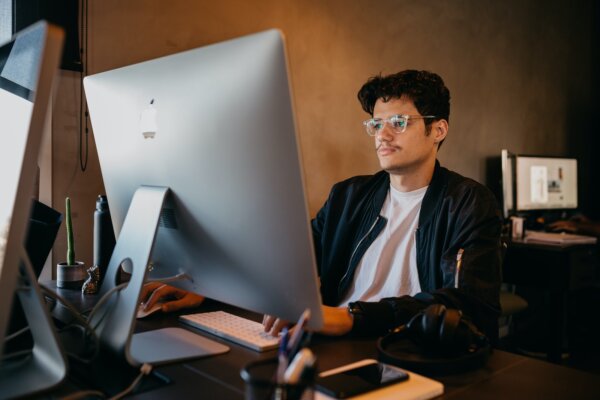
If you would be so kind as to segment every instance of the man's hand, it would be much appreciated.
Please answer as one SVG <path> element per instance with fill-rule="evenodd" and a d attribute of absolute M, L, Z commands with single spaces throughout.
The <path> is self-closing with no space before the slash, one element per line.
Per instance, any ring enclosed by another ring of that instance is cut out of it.
<path fill-rule="evenodd" d="M 158 282 L 150 282 L 143 286 L 140 298 L 142 303 L 144 304 L 144 310 L 148 310 L 158 302 L 160 301 L 164 301 L 161 307 L 162 312 L 170 312 L 186 308 L 191 308 L 199 306 L 203 302 L 204 297 L 191 292 Z M 168 299 L 174 299 L 169 301 Z"/>
<path fill-rule="evenodd" d="M 264 331 L 272 336 L 277 337 L 278 335 L 284 327 L 289 327 L 291 324 L 287 321 L 280 319 L 270 315 L 264 314 L 262 323 L 264 327 Z"/>
<path fill-rule="evenodd" d="M 318 333 L 331 336 L 339 336 L 347 334 L 351 331 L 353 324 L 353 317 L 348 311 L 346 307 L 332 307 L 323 305 L 322 310 L 324 322 L 323 327 Z M 283 328 L 290 325 L 289 322 L 266 314 L 263 319 L 264 330 L 273 336 L 277 336 Z"/>
<path fill-rule="evenodd" d="M 578 215 L 568 220 L 563 220 L 557 221 L 548 225 L 548 228 L 554 231 L 564 231 L 572 233 L 592 235 L 596 236 L 600 236 L 600 222 L 596 222 L 592 221 L 588 218 L 582 215 Z"/>
<path fill-rule="evenodd" d="M 565 231 L 571 233 L 575 233 L 579 231 L 579 228 L 580 222 L 572 220 L 561 220 L 555 222 L 548 225 L 548 228 L 552 231 Z"/>

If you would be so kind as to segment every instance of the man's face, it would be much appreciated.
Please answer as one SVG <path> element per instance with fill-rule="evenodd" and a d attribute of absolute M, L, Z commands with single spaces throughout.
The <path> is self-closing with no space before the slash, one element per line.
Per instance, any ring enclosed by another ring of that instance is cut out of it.
<path fill-rule="evenodd" d="M 435 161 L 439 140 L 439 134 L 435 130 L 436 122 L 432 124 L 431 133 L 427 134 L 425 119 L 410 118 L 404 132 L 398 134 L 387 122 L 384 127 L 375 137 L 375 143 L 381 168 L 392 174 L 397 174 L 401 175 L 416 171 L 424 165 Z M 411 99 L 404 97 L 398 98 L 393 98 L 386 102 L 381 99 L 376 100 L 372 117 L 386 119 L 396 115 L 421 116 Z"/>

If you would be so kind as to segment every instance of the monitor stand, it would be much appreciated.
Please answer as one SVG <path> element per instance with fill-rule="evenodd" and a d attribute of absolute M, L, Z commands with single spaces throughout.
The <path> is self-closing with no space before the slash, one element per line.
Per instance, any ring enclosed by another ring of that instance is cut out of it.
<path fill-rule="evenodd" d="M 116 293 L 112 293 L 101 309 L 95 312 L 90 322 L 99 338 L 100 350 L 92 365 L 94 380 L 99 379 L 98 385 L 103 390 L 113 393 L 118 392 L 131 383 L 132 376 L 137 375 L 140 366 L 145 363 L 154 365 L 219 354 L 229 351 L 229 347 L 181 328 L 169 328 L 137 334 L 133 334 L 141 290 L 144 283 L 157 231 L 162 208 L 169 191 L 167 187 L 140 186 L 134 194 L 108 266 L 107 272 L 100 290 L 101 297 L 113 289 Z M 131 277 L 127 287 L 117 291 L 117 278 L 120 273 L 120 267 L 124 262 L 131 266 Z"/>
<path fill-rule="evenodd" d="M 27 253 L 24 248 L 21 248 L 21 264 L 17 296 L 25 315 L 33 341 L 33 347 L 30 354 L 26 358 L 22 357 L 0 361 L 0 398 L 12 398 L 30 395 L 49 389 L 61 383 L 66 376 L 67 362 L 63 351 L 60 345 L 40 290 Z"/>

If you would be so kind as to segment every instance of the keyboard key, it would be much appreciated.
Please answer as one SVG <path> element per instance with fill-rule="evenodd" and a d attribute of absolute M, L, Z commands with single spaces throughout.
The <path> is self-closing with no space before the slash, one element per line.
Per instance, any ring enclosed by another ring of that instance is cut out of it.
<path fill-rule="evenodd" d="M 178 318 L 183 323 L 254 350 L 260 352 L 276 349 L 279 343 L 279 338 L 272 336 L 265 332 L 262 324 L 254 321 L 221 311 L 183 315 Z"/>

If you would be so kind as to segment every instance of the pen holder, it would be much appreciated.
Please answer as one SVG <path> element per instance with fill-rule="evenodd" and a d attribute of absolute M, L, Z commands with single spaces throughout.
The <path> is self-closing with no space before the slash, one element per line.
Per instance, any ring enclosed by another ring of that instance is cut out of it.
<path fill-rule="evenodd" d="M 298 383 L 293 384 L 285 383 L 278 383 L 276 378 L 277 372 L 278 360 L 276 358 L 252 362 L 245 366 L 241 371 L 241 376 L 245 383 L 245 400 L 314 400 L 314 385 L 316 369 L 312 368 L 310 374 L 304 374 Z"/>

